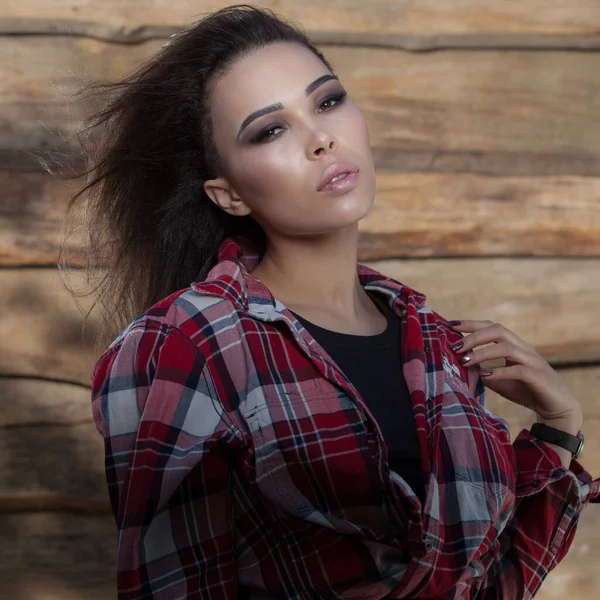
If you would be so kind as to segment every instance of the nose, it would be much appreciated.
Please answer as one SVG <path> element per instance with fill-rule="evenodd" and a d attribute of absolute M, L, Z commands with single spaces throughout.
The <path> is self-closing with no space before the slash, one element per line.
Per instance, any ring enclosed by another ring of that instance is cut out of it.
<path fill-rule="evenodd" d="M 336 151 L 337 146 L 337 142 L 332 134 L 321 128 L 316 131 L 309 145 L 309 158 L 314 159 L 325 153 Z"/>

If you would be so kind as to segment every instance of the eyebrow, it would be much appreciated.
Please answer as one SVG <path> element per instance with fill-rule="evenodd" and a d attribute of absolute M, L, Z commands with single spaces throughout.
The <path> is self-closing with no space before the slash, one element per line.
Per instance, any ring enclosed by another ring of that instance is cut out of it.
<path fill-rule="evenodd" d="M 285 107 L 280 103 L 274 103 L 251 113 L 243 122 L 240 127 L 236 139 L 238 141 L 245 128 L 253 121 L 269 113 L 281 110 Z M 305 90 L 305 95 L 308 96 L 312 93 L 319 87 L 329 80 L 338 80 L 338 77 L 331 74 L 326 74 L 321 76 L 308 85 Z"/>

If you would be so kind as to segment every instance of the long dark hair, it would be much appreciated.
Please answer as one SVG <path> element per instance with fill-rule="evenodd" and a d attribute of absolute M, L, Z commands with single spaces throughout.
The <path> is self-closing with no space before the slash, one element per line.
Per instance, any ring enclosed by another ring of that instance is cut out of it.
<path fill-rule="evenodd" d="M 72 177 L 86 177 L 84 186 L 69 200 L 65 232 L 72 214 L 83 220 L 84 245 L 83 260 L 87 277 L 87 294 L 94 297 L 93 309 L 99 303 L 102 326 L 96 341 L 99 348 L 110 340 L 129 322 L 159 300 L 195 281 L 202 281 L 215 263 L 219 246 L 226 237 L 242 235 L 248 238 L 262 256 L 268 241 L 263 229 L 251 216 L 233 217 L 215 205 L 204 192 L 203 183 L 222 174 L 222 165 L 213 141 L 209 104 L 213 83 L 238 59 L 256 49 L 278 42 L 295 42 L 307 47 L 333 72 L 331 66 L 300 26 L 285 19 L 270 10 L 239 3 L 209 14 L 177 35 L 133 73 L 116 82 L 86 84 L 76 95 L 108 97 L 97 112 L 85 120 L 76 136 L 83 149 L 84 169 Z M 61 273 L 69 268 L 65 258 L 71 233 L 65 234 L 58 265 Z M 78 295 L 74 288 L 65 283 L 71 294 Z"/>

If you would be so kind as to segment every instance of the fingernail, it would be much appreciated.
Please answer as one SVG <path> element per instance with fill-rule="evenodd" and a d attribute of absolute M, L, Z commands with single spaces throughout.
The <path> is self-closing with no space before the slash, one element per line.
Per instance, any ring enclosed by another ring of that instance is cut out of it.
<path fill-rule="evenodd" d="M 455 344 L 451 347 L 452 351 L 456 352 L 457 351 L 461 348 L 463 347 L 464 343 L 463 341 L 459 341 L 459 342 Z"/>
<path fill-rule="evenodd" d="M 450 322 L 449 320 L 449 325 L 452 326 L 459 326 L 463 323 L 462 322 L 461 320 L 451 320 Z"/>
<path fill-rule="evenodd" d="M 492 375 L 493 373 L 493 371 L 487 370 L 482 370 L 481 369 L 480 374 L 482 377 L 487 377 Z"/>
<path fill-rule="evenodd" d="M 471 360 L 472 356 L 467 354 L 467 355 L 462 356 L 459 361 L 462 365 L 466 364 L 467 363 Z"/>

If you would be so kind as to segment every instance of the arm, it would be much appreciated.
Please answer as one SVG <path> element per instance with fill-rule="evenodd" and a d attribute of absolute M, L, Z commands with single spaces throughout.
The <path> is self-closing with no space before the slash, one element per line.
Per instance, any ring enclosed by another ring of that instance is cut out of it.
<path fill-rule="evenodd" d="M 570 469 L 565 468 L 559 454 L 549 445 L 534 438 L 527 430 L 523 429 L 513 443 L 517 476 L 516 500 L 514 508 L 498 538 L 495 549 L 481 560 L 485 573 L 477 584 L 477 593 L 471 597 L 478 600 L 528 600 L 534 596 L 546 576 L 565 556 L 573 540 L 581 511 L 590 502 L 598 502 L 600 498 L 600 480 L 593 481 L 589 473 L 585 471 L 578 461 L 572 460 Z M 485 409 L 485 387 L 479 377 L 476 386 L 476 397 Z"/>
<path fill-rule="evenodd" d="M 229 486 L 231 468 L 226 449 L 239 443 L 235 429 L 219 401 L 204 358 L 193 343 L 178 330 L 148 322 L 135 326 L 98 362 L 93 373 L 92 401 L 95 423 L 105 440 L 106 474 L 110 499 L 118 530 L 117 581 L 119 600 L 237 598 L 237 590 L 231 517 L 231 496 Z"/>

